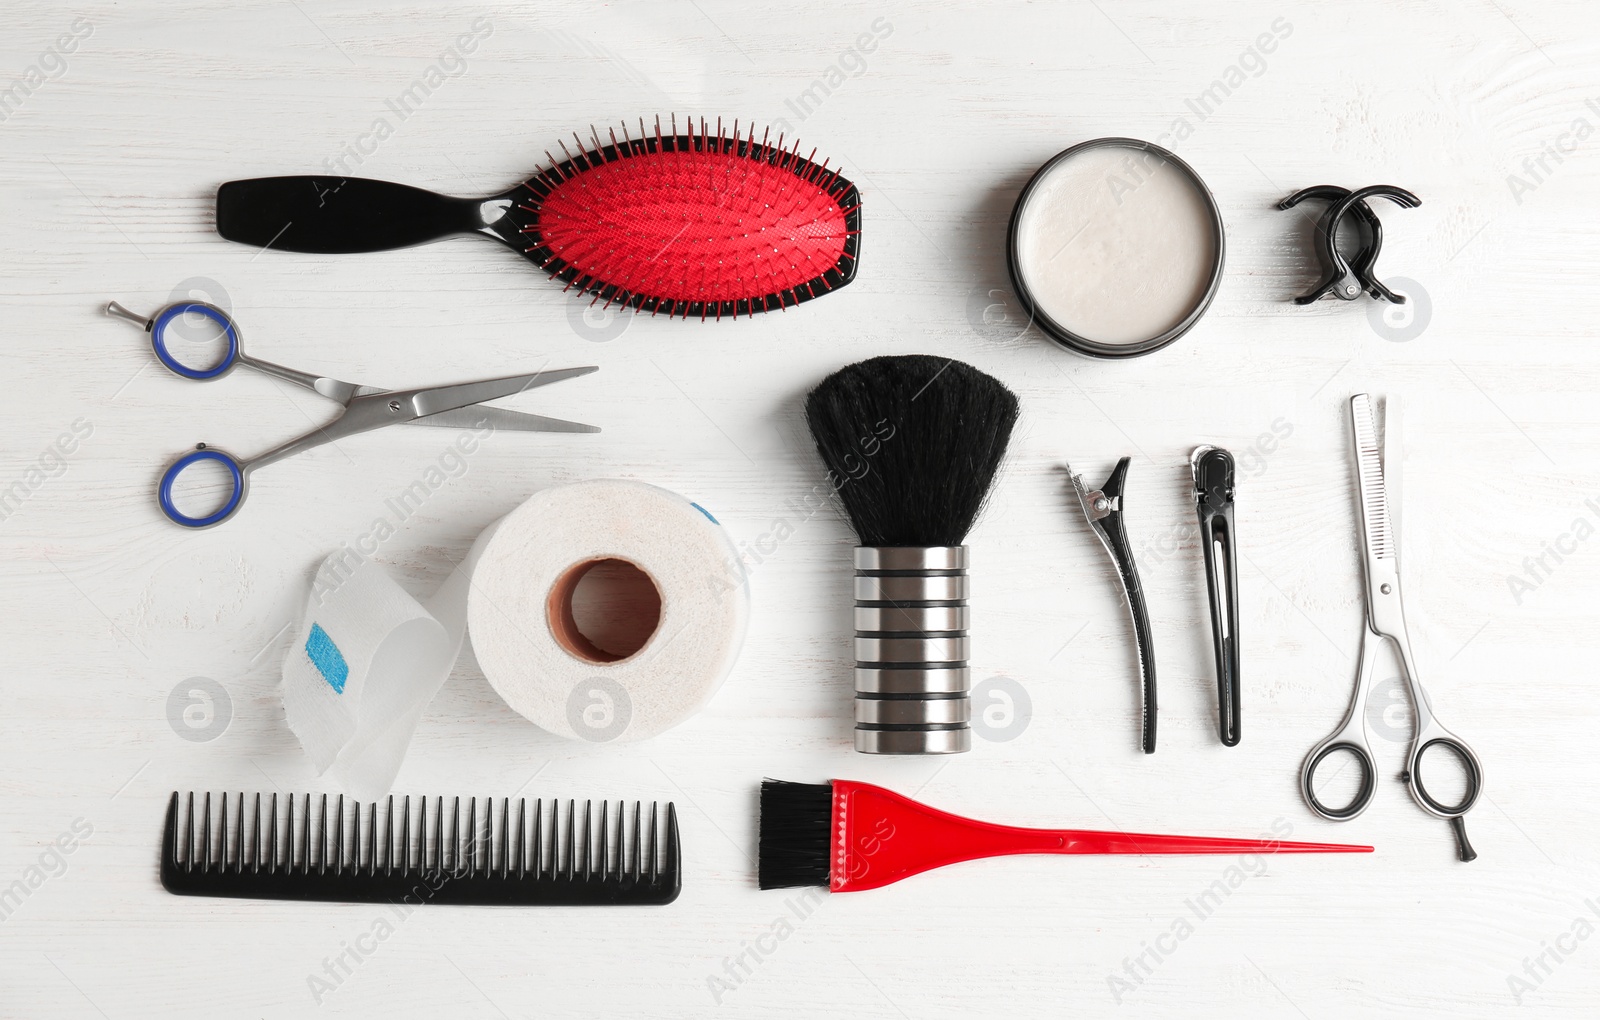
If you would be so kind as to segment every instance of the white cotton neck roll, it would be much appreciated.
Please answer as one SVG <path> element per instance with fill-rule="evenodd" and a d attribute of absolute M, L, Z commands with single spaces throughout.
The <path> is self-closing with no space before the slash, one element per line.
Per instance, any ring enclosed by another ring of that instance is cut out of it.
<path fill-rule="evenodd" d="M 718 689 L 736 661 L 748 620 L 748 596 L 739 555 L 722 527 L 697 505 L 664 489 L 629 481 L 594 481 L 539 492 L 484 534 L 473 567 L 467 617 L 474 653 L 486 677 L 509 706 L 541 728 L 564 738 L 596 741 L 646 739 L 668 729 L 699 710 Z M 570 635 L 562 616 L 572 592 L 562 581 L 574 568 L 611 559 L 634 565 L 651 580 L 660 598 L 659 620 L 642 647 L 620 659 L 601 661 Z"/>
<path fill-rule="evenodd" d="M 424 709 L 450 674 L 468 632 L 480 667 L 505 702 L 537 726 L 561 737 L 595 742 L 645 740 L 683 721 L 703 707 L 732 670 L 742 645 L 750 609 L 746 578 L 737 550 L 721 526 L 696 504 L 663 488 L 629 481 L 599 479 L 542 491 L 481 533 L 461 563 L 431 598 L 414 599 L 379 565 L 341 549 L 320 564 L 297 635 L 283 662 L 283 698 L 287 720 L 319 772 L 329 771 L 348 793 L 372 801 L 390 790 Z M 572 632 L 575 577 L 596 561 L 619 560 L 643 572 L 659 597 L 659 619 L 641 646 L 619 659 Z"/>
<path fill-rule="evenodd" d="M 1207 301 L 1219 255 L 1211 199 L 1193 175 L 1151 151 L 1123 143 L 1081 147 L 1053 164 L 1033 182 L 1017 215 L 1012 267 L 1036 309 L 1073 334 L 1099 344 L 1118 346 L 1138 344 L 1174 330 Z"/>

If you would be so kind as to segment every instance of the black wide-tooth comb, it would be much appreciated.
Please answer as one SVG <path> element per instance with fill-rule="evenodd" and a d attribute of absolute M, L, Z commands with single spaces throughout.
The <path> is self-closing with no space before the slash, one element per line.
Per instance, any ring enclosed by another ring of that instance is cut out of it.
<path fill-rule="evenodd" d="M 614 823 L 608 820 L 610 804 L 603 801 L 595 825 L 589 800 L 580 816 L 569 799 L 563 821 L 560 802 L 535 800 L 531 819 L 524 799 L 513 814 L 507 798 L 487 800 L 480 825 L 477 798 L 469 797 L 464 829 L 459 797 L 453 799 L 446 830 L 444 797 L 437 797 L 430 817 L 428 798 L 420 798 L 414 822 L 410 796 L 365 808 L 338 796 L 330 823 L 326 793 L 314 817 L 311 795 L 287 796 L 281 822 L 277 793 L 264 803 L 258 792 L 248 816 L 242 792 L 230 824 L 228 796 L 223 793 L 213 834 L 210 792 L 203 795 L 197 840 L 194 795 L 189 793 L 183 832 L 179 830 L 180 795 L 174 791 L 166 814 L 160 870 L 162 885 L 172 894 L 200 896 L 345 902 L 419 901 L 463 905 L 660 905 L 674 901 L 682 888 L 679 837 L 674 805 L 666 804 L 663 835 L 656 803 L 646 820 L 640 802 L 633 802 L 630 822 L 625 804 L 619 801 Z"/>

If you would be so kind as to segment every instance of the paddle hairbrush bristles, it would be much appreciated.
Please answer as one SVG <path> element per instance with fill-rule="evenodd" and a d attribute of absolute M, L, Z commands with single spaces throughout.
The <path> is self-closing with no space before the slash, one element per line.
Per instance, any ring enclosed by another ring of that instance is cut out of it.
<path fill-rule="evenodd" d="M 996 379 L 960 361 L 924 355 L 883 356 L 848 366 L 825 378 L 806 398 L 806 417 L 819 452 L 838 483 L 839 496 L 863 546 L 960 546 L 985 502 L 1020 410 L 1016 396 Z M 862 438 L 890 434 L 868 453 Z"/>
<path fill-rule="evenodd" d="M 580 141 L 576 156 L 562 144 L 564 157 L 525 184 L 532 193 L 513 212 L 530 244 L 524 254 L 558 278 L 601 301 L 639 310 L 705 318 L 784 308 L 844 285 L 853 276 L 859 231 L 859 199 L 852 184 L 793 148 L 757 137 L 753 125 L 742 137 L 737 122 L 727 134 L 719 119 L 714 135 L 705 119 L 687 134 L 677 135 L 675 118 L 665 134 L 658 118 L 652 133 L 640 120 L 638 139 L 627 130 L 604 145 L 594 132 L 592 151 Z"/>
<path fill-rule="evenodd" d="M 482 199 L 454 198 L 391 182 L 332 176 L 286 176 L 227 182 L 217 191 L 217 232 L 232 240 L 281 251 L 336 253 L 380 251 L 422 244 L 460 233 L 480 233 L 502 242 L 592 301 L 671 316 L 717 318 L 785 308 L 845 286 L 855 275 L 861 219 L 856 186 L 782 137 L 702 119 L 679 135 L 675 116 L 664 131 L 659 117 L 652 128 L 609 130 L 607 142 L 592 127 L 587 142 L 574 133 L 576 153 L 563 142 L 545 170 L 503 195 Z"/>

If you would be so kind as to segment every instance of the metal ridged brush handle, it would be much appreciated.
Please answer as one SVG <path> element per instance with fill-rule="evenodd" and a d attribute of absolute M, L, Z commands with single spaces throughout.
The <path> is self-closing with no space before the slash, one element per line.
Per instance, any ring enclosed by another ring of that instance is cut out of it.
<path fill-rule="evenodd" d="M 195 794 L 190 793 L 183 813 L 175 791 L 166 816 L 160 868 L 163 887 L 178 895 L 326 901 L 522 905 L 646 905 L 672 903 L 681 889 L 679 836 L 674 806 L 666 803 L 663 823 L 655 803 L 646 817 L 639 802 L 612 805 L 603 801 L 596 813 L 588 800 L 580 816 L 575 801 L 525 802 L 491 798 L 468 798 L 464 817 L 460 798 L 420 798 L 414 811 L 411 797 L 388 798 L 385 805 L 350 803 L 322 795 L 314 812 L 312 795 L 269 798 L 255 794 L 249 811 L 241 792 L 232 811 L 225 793 L 214 816 L 209 792 L 201 800 L 197 827 Z"/>
<path fill-rule="evenodd" d="M 942 754 L 970 750 L 969 589 L 967 546 L 947 547 L 856 547 L 855 552 L 856 751 L 881 754 Z"/>

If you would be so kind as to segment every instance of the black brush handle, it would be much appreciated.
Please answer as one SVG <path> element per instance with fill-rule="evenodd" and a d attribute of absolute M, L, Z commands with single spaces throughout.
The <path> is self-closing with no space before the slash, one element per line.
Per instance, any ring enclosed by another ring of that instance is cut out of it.
<path fill-rule="evenodd" d="M 481 200 L 453 198 L 402 184 L 359 178 L 319 176 L 281 176 L 227 182 L 217 190 L 216 227 L 227 240 L 288 251 L 325 254 L 381 251 L 418 245 L 481 227 Z"/>

